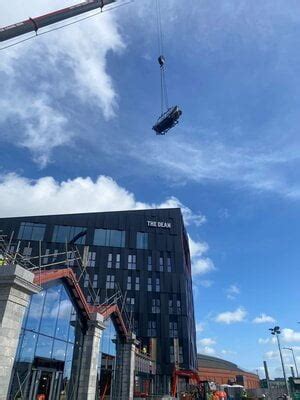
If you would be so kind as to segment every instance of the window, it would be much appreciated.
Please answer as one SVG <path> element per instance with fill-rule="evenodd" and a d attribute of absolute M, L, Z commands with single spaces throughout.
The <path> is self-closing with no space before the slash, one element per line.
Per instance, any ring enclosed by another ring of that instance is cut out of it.
<path fill-rule="evenodd" d="M 50 253 L 50 249 L 46 249 L 44 257 L 42 257 L 42 264 L 48 264 L 48 262 L 49 258 L 47 257 Z"/>
<path fill-rule="evenodd" d="M 167 258 L 167 272 L 171 272 L 172 271 L 172 267 L 171 258 L 169 255 Z"/>
<path fill-rule="evenodd" d="M 163 272 L 164 268 L 164 259 L 162 255 L 159 257 L 159 271 L 162 272 Z"/>
<path fill-rule="evenodd" d="M 75 256 L 75 252 L 73 251 L 69 252 L 68 253 L 68 257 L 67 255 L 68 260 L 71 260 L 69 261 L 68 262 L 68 266 L 74 266 L 74 263 L 75 259 L 74 261 Z"/>
<path fill-rule="evenodd" d="M 135 298 L 129 297 L 127 297 L 126 300 L 126 306 L 127 312 L 134 312 Z"/>
<path fill-rule="evenodd" d="M 181 346 L 179 346 L 179 363 L 183 363 L 183 347 Z"/>
<path fill-rule="evenodd" d="M 180 314 L 181 314 L 181 302 L 182 301 L 178 300 L 176 302 L 177 313 Z"/>
<path fill-rule="evenodd" d="M 78 238 L 73 242 L 76 244 L 85 244 L 86 234 L 86 228 L 82 227 L 66 226 L 59 225 L 55 225 L 52 238 L 52 242 L 63 243 L 69 242 L 74 239 L 78 236 Z"/>
<path fill-rule="evenodd" d="M 176 362 L 175 361 L 174 347 L 172 344 L 170 347 L 170 362 L 172 363 Z M 182 363 L 183 363 L 183 350 L 182 346 L 179 346 L 178 351 L 179 355 L 178 353 L 179 359 L 178 358 L 177 362 Z"/>
<path fill-rule="evenodd" d="M 136 268 L 136 255 L 128 255 L 128 269 L 131 270 L 135 270 Z"/>
<path fill-rule="evenodd" d="M 108 255 L 107 268 L 112 268 L 112 253 L 109 253 Z"/>
<path fill-rule="evenodd" d="M 178 326 L 177 322 L 169 322 L 169 337 L 174 338 L 178 337 Z"/>
<path fill-rule="evenodd" d="M 152 313 L 156 314 L 160 313 L 160 299 L 152 299 Z"/>
<path fill-rule="evenodd" d="M 32 252 L 32 249 L 29 244 L 26 248 L 25 246 L 23 250 L 23 255 L 27 258 L 29 258 L 30 257 Z"/>
<path fill-rule="evenodd" d="M 132 288 L 132 278 L 133 277 L 129 276 L 127 278 L 127 290 L 131 290 Z"/>
<path fill-rule="evenodd" d="M 96 257 L 96 252 L 90 252 L 88 253 L 88 257 L 87 266 L 90 267 L 95 267 Z"/>
<path fill-rule="evenodd" d="M 156 321 L 148 321 L 148 325 L 147 336 L 150 337 L 155 337 L 157 335 L 156 328 Z"/>
<path fill-rule="evenodd" d="M 160 279 L 158 278 L 156 278 L 155 283 L 155 288 L 156 292 L 159 292 L 160 290 Z"/>
<path fill-rule="evenodd" d="M 170 363 L 174 363 L 175 362 L 174 347 L 172 344 L 170 347 Z"/>
<path fill-rule="evenodd" d="M 148 258 L 147 267 L 148 271 L 152 271 L 152 256 L 148 256 Z"/>
<path fill-rule="evenodd" d="M 58 250 L 56 250 L 58 249 L 54 250 L 53 257 L 53 262 L 57 260 Z"/>
<path fill-rule="evenodd" d="M 173 300 L 171 299 L 169 299 L 169 314 L 173 314 Z"/>
<path fill-rule="evenodd" d="M 137 232 L 136 241 L 136 245 L 137 249 L 148 249 L 148 233 L 141 232 Z"/>
<path fill-rule="evenodd" d="M 35 241 L 43 240 L 45 232 L 46 226 L 45 224 L 39 224 L 27 222 L 22 222 L 18 233 L 18 239 L 23 240 L 37 240 Z"/>
<path fill-rule="evenodd" d="M 89 275 L 90 274 L 86 273 L 84 279 L 84 286 L 86 289 L 89 285 Z"/>
<path fill-rule="evenodd" d="M 115 268 L 118 269 L 120 269 L 120 254 L 116 254 Z"/>
<path fill-rule="evenodd" d="M 135 290 L 138 291 L 140 290 L 140 277 L 136 277 L 135 280 Z"/>
<path fill-rule="evenodd" d="M 117 230 L 99 229 L 95 229 L 94 236 L 94 245 L 104 246 L 119 247 L 125 247 L 125 231 Z"/>
<path fill-rule="evenodd" d="M 88 295 L 87 298 L 87 302 L 90 303 L 92 302 L 92 299 L 90 295 Z"/>
<path fill-rule="evenodd" d="M 107 275 L 106 280 L 106 289 L 114 289 L 115 285 L 115 276 L 113 275 Z"/>
<path fill-rule="evenodd" d="M 151 276 L 149 279 L 148 277 L 147 284 L 147 291 L 150 292 L 152 291 L 152 281 Z"/>
<path fill-rule="evenodd" d="M 93 288 L 97 288 L 98 286 L 98 274 L 94 274 L 93 281 L 93 285 L 92 283 Z"/>

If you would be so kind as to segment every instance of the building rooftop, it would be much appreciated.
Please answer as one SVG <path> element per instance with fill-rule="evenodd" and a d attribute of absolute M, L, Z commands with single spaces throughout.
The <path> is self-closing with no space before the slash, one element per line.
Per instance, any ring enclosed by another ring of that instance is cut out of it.
<path fill-rule="evenodd" d="M 221 369 L 233 371 L 235 371 L 238 373 L 252 373 L 242 369 L 236 364 L 226 360 L 220 358 L 207 355 L 203 354 L 197 354 L 197 358 L 198 368 L 204 368 Z"/>

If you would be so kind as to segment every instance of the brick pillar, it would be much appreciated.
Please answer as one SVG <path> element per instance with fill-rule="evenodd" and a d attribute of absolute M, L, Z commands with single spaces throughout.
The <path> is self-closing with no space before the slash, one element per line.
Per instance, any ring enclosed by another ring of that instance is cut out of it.
<path fill-rule="evenodd" d="M 9 385 L 15 358 L 25 310 L 28 306 L 31 295 L 40 291 L 40 286 L 33 284 L 34 274 L 18 265 L 6 265 L 0 267 L 0 383 L 0 400 L 6 400 L 8 396 Z"/>
<path fill-rule="evenodd" d="M 135 334 L 131 333 L 129 337 L 125 338 L 117 337 L 116 342 L 116 366 L 115 381 L 113 391 L 114 394 L 113 399 L 116 400 L 132 400 L 134 392 L 134 381 L 135 359 L 135 350 L 138 343 Z"/>
<path fill-rule="evenodd" d="M 93 313 L 91 320 L 88 321 L 88 328 L 84 336 L 83 343 L 79 376 L 79 382 L 78 389 L 77 400 L 95 400 L 96 392 L 97 377 L 101 338 L 103 329 L 105 329 L 105 326 L 103 322 L 103 316 L 98 313 Z"/>

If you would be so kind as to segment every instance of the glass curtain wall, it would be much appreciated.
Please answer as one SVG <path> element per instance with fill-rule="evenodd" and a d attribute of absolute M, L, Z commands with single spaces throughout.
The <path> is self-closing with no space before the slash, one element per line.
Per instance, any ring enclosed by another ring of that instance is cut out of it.
<path fill-rule="evenodd" d="M 74 336 L 75 324 L 71 322 L 76 320 L 76 313 L 65 288 L 61 283 L 50 287 L 32 296 L 30 304 L 25 315 L 22 327 L 14 370 L 14 375 L 11 390 L 11 399 L 29 399 L 33 386 L 38 384 L 32 383 L 35 376 L 40 376 L 47 371 L 53 372 L 54 378 L 49 379 L 49 384 L 56 387 L 57 396 L 52 398 L 64 399 L 68 397 L 69 393 L 72 389 L 70 382 L 74 345 Z M 57 374 L 61 375 L 59 379 L 59 383 L 54 384 Z M 44 376 L 40 379 L 48 380 Z M 41 390 L 45 390 L 41 385 Z"/>

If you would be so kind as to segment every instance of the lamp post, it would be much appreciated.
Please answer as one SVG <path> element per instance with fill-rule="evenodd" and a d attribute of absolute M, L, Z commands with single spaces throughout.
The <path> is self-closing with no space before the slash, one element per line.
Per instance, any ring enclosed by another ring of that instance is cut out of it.
<path fill-rule="evenodd" d="M 283 347 L 283 349 L 288 350 L 290 350 L 292 353 L 295 366 L 296 374 L 298 378 L 299 376 L 298 369 L 294 353 L 293 348 L 285 347 Z"/>
<path fill-rule="evenodd" d="M 284 364 L 281 348 L 279 337 L 280 333 L 281 335 L 280 327 L 278 326 L 276 326 L 273 328 L 268 329 L 270 330 L 272 335 L 276 336 L 279 352 L 281 361 L 283 374 L 285 382 L 286 389 L 287 391 L 287 395 L 290 396 L 289 386 L 287 380 Z"/>

